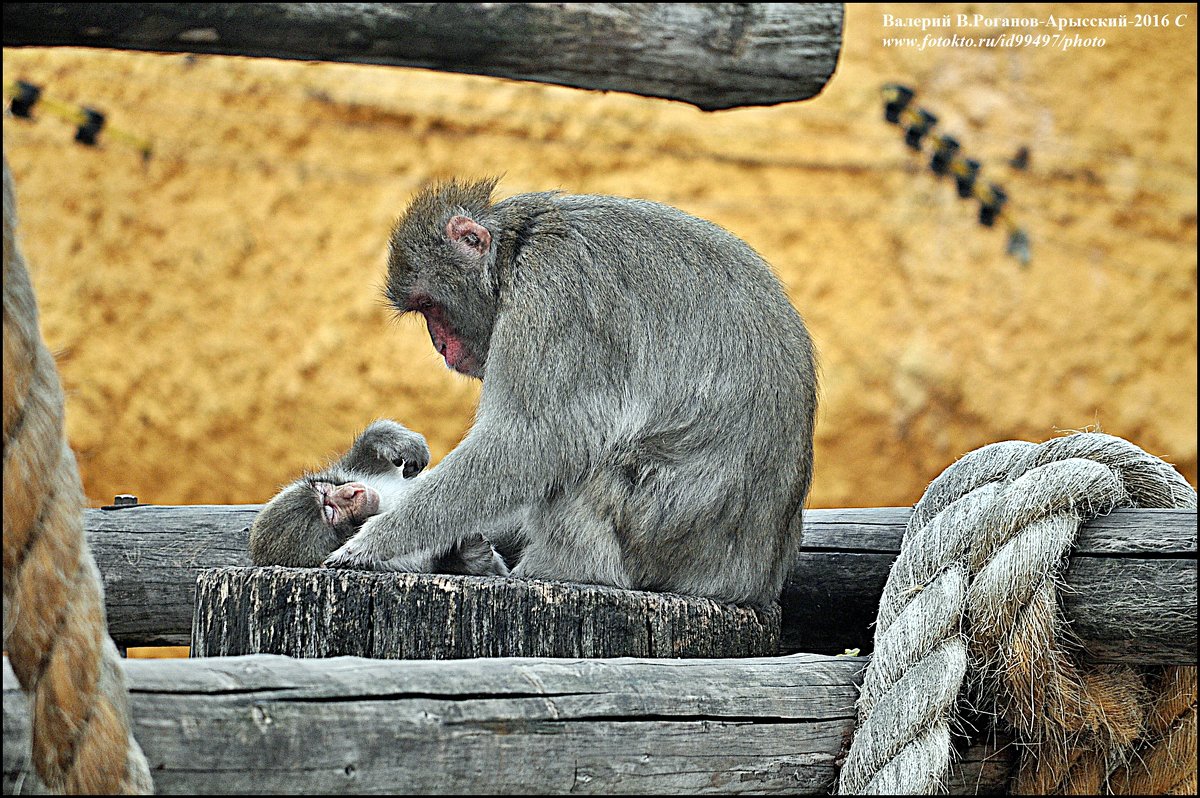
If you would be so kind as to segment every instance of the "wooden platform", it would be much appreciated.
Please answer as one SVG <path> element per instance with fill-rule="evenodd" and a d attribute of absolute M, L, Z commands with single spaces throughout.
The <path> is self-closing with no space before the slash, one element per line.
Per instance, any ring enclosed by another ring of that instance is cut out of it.
<path fill-rule="evenodd" d="M 577 794 L 830 794 L 851 731 L 863 659 L 800 655 L 762 659 L 617 660 L 525 659 L 426 660 L 300 659 L 258 655 L 248 657 L 123 661 L 136 735 L 149 760 L 158 794 Z M 28 764 L 29 704 L 4 662 L 4 793 L 44 793 Z M 988 746 L 967 747 L 951 766 L 948 793 L 1003 793 L 1015 750 L 1003 737 Z"/>

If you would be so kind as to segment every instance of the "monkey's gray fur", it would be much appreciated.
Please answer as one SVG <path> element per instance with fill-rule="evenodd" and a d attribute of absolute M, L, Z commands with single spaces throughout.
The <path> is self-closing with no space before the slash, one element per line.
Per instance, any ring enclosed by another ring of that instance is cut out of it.
<path fill-rule="evenodd" d="M 409 491 L 430 460 L 430 453 L 424 437 L 393 421 L 380 419 L 358 436 L 348 453 L 327 468 L 307 475 L 284 488 L 258 513 L 250 529 L 250 554 L 254 564 L 299 567 L 319 567 L 326 557 L 358 531 L 367 518 L 394 505 L 398 497 Z M 424 551 L 415 558 L 414 570 L 438 573 L 507 574 L 507 566 L 479 534 L 464 536 L 453 545 Z M 354 498 L 333 500 L 336 490 L 353 487 Z M 373 493 L 368 502 L 362 498 Z"/>
<path fill-rule="evenodd" d="M 467 530 L 517 524 L 526 548 L 512 575 L 708 596 L 723 601 L 764 605 L 776 600 L 801 537 L 801 509 L 811 482 L 813 421 L 817 402 L 814 356 L 808 332 L 767 264 L 743 241 L 712 224 L 656 202 L 535 192 L 492 203 L 493 180 L 476 183 L 451 182 L 422 191 L 397 223 L 390 240 L 387 295 L 398 311 L 422 313 L 435 346 L 453 369 L 484 379 L 476 420 L 465 439 L 388 512 L 374 517 L 325 562 L 331 566 L 369 569 L 408 568 L 407 553 L 442 547 Z"/>

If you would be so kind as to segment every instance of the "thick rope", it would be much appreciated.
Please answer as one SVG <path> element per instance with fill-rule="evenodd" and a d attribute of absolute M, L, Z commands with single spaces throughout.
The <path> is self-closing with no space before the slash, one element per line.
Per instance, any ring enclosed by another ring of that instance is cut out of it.
<path fill-rule="evenodd" d="M 844 794 L 920 794 L 940 791 L 951 760 L 950 736 L 967 673 L 975 704 L 994 703 L 994 711 L 1013 728 L 1022 754 L 1012 790 L 1019 793 L 1092 792 L 1169 792 L 1195 785 L 1196 686 L 1195 667 L 1154 668 L 1148 690 L 1144 675 L 1124 666 L 1079 668 L 1063 653 L 1064 629 L 1055 594 L 1065 559 L 1083 521 L 1122 506 L 1196 508 L 1197 494 L 1172 467 L 1120 438 L 1088 432 L 1036 444 L 1004 441 L 967 454 L 934 481 L 914 510 L 900 554 L 889 576 L 878 612 L 873 659 L 866 672 L 858 705 L 859 727 L 841 773 L 839 791 Z M 1147 720 L 1145 707 L 1159 696 Z"/>
<path fill-rule="evenodd" d="M 13 670 L 32 702 L 32 761 L 43 782 L 53 790 L 79 794 L 112 793 L 148 794 L 154 792 L 148 764 L 131 733 L 128 703 L 119 654 L 107 635 L 101 579 L 84 539 L 81 512 L 85 503 L 74 457 L 66 442 L 63 425 L 63 397 L 54 362 L 39 333 L 37 305 L 16 240 L 15 195 L 6 158 L 3 163 L 4 246 L 3 281 L 3 545 L 4 642 Z"/>

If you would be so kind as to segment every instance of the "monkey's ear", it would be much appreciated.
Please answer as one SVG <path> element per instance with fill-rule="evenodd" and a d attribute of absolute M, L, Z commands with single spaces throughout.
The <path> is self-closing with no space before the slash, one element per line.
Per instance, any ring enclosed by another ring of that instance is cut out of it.
<path fill-rule="evenodd" d="M 491 235 L 487 229 L 468 217 L 460 215 L 455 215 L 448 222 L 446 228 L 446 235 L 454 246 L 467 254 L 479 257 L 488 251 L 491 241 Z"/>

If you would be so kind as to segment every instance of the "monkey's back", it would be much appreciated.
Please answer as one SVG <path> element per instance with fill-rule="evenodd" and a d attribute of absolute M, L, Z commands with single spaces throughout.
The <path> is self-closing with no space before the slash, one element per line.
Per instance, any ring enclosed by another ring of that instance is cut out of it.
<path fill-rule="evenodd" d="M 575 428 L 562 431 L 582 453 L 578 482 L 553 499 L 534 503 L 543 525 L 580 526 L 580 496 L 594 504 L 598 535 L 616 534 L 632 587 L 705 595 L 732 601 L 764 604 L 777 599 L 786 568 L 799 543 L 801 507 L 811 481 L 813 420 L 816 406 L 815 364 L 810 336 L 769 265 L 743 241 L 719 227 L 671 207 L 647 201 L 597 196 L 521 195 L 499 203 L 550 203 L 529 232 L 531 257 L 516 259 L 515 301 L 567 309 L 573 329 L 561 345 L 578 351 L 551 353 L 551 367 L 569 371 L 576 407 Z M 554 238 L 552 247 L 537 241 L 541 231 Z"/>

